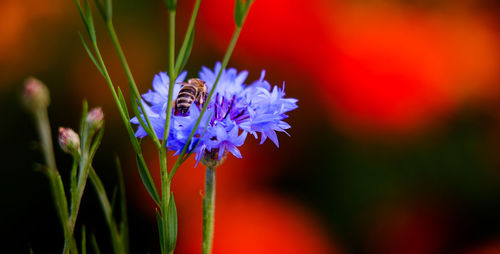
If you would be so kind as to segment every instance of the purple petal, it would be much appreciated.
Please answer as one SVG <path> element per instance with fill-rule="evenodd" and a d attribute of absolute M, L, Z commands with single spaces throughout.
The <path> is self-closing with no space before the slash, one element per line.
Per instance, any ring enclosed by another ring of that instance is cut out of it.
<path fill-rule="evenodd" d="M 231 152 L 236 158 L 242 158 L 242 156 L 239 150 L 239 149 L 232 145 L 229 145 L 225 147 L 229 150 L 227 151 Z"/>

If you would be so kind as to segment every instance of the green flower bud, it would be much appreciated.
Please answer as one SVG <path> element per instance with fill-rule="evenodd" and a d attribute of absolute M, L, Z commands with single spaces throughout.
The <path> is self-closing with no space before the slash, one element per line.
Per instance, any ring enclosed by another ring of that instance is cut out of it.
<path fill-rule="evenodd" d="M 80 140 L 79 135 L 69 128 L 65 128 L 61 127 L 59 129 L 59 136 L 58 138 L 59 144 L 62 150 L 67 153 L 72 155 L 76 154 L 80 154 Z"/>
<path fill-rule="evenodd" d="M 91 129 L 95 129 L 97 130 L 101 128 L 104 122 L 104 115 L 102 109 L 99 107 L 91 110 L 88 114 L 86 120 L 87 124 Z"/>
<path fill-rule="evenodd" d="M 25 105 L 28 109 L 34 112 L 46 109 L 50 103 L 50 99 L 49 92 L 48 88 L 39 80 L 30 76 L 25 82 L 22 98 Z"/>

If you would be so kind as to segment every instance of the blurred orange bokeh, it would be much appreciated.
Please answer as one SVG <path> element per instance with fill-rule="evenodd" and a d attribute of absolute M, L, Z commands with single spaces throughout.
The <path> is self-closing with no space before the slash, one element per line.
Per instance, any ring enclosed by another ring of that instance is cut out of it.
<path fill-rule="evenodd" d="M 250 76 L 257 77 L 261 69 L 268 69 L 268 79 L 286 80 L 287 96 L 299 98 L 298 119 L 292 114 L 292 140 L 283 154 L 276 156 L 249 136 L 241 151 L 244 159 L 237 159 L 229 155 L 227 161 L 217 169 L 217 191 L 214 253 L 347 253 L 361 238 L 367 253 L 396 254 L 434 254 L 456 243 L 450 241 L 453 228 L 450 208 L 427 200 L 385 204 L 374 194 L 369 212 L 368 219 L 360 227 L 357 214 L 347 224 L 351 231 L 327 227 L 326 218 L 332 225 L 346 219 L 337 213 L 337 206 L 308 207 L 291 194 L 279 189 L 273 181 L 295 170 L 313 171 L 312 166 L 319 166 L 317 178 L 338 177 L 342 181 L 345 173 L 328 174 L 354 161 L 363 159 L 356 150 L 351 151 L 351 161 L 341 158 L 344 148 L 334 147 L 330 144 L 339 134 L 367 138 L 389 135 L 420 135 L 436 126 L 441 126 L 468 107 L 487 107 L 497 116 L 496 102 L 500 97 L 500 36 L 498 12 L 476 6 L 480 1 L 402 1 L 398 0 L 344 1 L 258 0 L 253 5 L 229 65 L 250 69 Z M 76 31 L 83 31 L 74 2 L 65 0 L 2 0 L 0 6 L 0 69 L 5 70 L 0 77 L 0 92 L 15 88 L 28 74 L 47 75 L 55 82 L 49 85 L 55 99 L 64 98 L 63 102 L 79 102 L 87 96 L 92 105 L 102 105 L 106 111 L 108 137 L 114 135 L 117 127 L 124 133 L 111 94 L 78 40 Z M 138 2 L 122 3 L 117 0 L 115 6 L 127 10 L 117 16 L 117 31 L 141 92 L 150 90 L 153 74 L 167 70 L 167 25 L 162 0 L 142 5 L 136 9 Z M 200 253 L 202 198 L 204 186 L 204 167 L 189 159 L 177 172 L 172 186 L 179 213 L 179 232 L 178 253 Z M 195 76 L 201 65 L 214 66 L 213 60 L 221 59 L 234 28 L 233 17 L 234 0 L 202 1 L 197 23 L 195 40 L 189 76 Z M 133 206 L 154 224 L 154 205 L 140 181 L 133 155 L 125 164 L 129 178 L 127 184 Z M 115 85 L 121 85 L 127 98 L 127 82 L 118 59 L 95 11 L 100 47 Z M 336 189 L 328 189 L 335 179 L 315 179 L 303 184 L 312 188 L 322 180 L 321 196 L 311 203 L 323 203 L 335 194 L 351 201 L 351 193 L 330 193 Z M 181 39 L 194 1 L 179 1 L 177 40 Z M 466 254 L 500 254 L 498 239 L 485 242 L 464 250 Z M 144 152 L 153 176 L 159 187 L 158 158 L 149 141 L 144 141 Z M 420 162 L 419 154 L 403 162 L 389 151 L 376 151 L 389 154 L 388 164 L 404 170 L 407 165 Z M 453 170 L 480 173 L 480 162 L 474 161 L 462 168 L 451 162 Z M 434 157 L 422 156 L 428 159 L 417 173 L 429 178 L 424 169 L 436 163 Z M 378 167 L 367 164 L 354 179 L 361 180 L 364 172 Z M 438 186 L 461 202 L 462 196 L 441 186 L 437 176 Z M 406 185 L 391 178 L 385 175 L 384 184 Z M 113 137 L 117 144 L 111 150 L 126 143 L 126 138 Z M 313 199 L 316 192 L 303 191 L 305 198 Z M 297 160 L 303 168 L 289 170 Z M 346 241 L 338 243 L 336 234 L 342 234 Z M 352 232 L 362 232 L 361 236 L 349 238 Z M 473 142 L 471 150 L 478 151 L 480 146 Z M 361 191 L 370 192 L 370 188 L 360 185 Z M 320 208 L 333 214 L 318 214 Z M 57 105 L 67 115 L 65 106 Z M 311 121 L 318 117 L 326 121 Z M 300 153 L 303 158 L 291 158 Z"/>
<path fill-rule="evenodd" d="M 307 5 L 300 1 L 271 0 L 263 2 L 257 1 L 252 9 L 238 45 L 237 58 L 256 63 L 264 63 L 285 71 L 302 72 L 313 79 L 309 84 L 296 84 L 318 92 L 336 122 L 357 130 L 371 132 L 414 131 L 441 121 L 441 117 L 448 116 L 461 105 L 499 97 L 494 95 L 498 90 L 500 45 L 493 17 L 484 11 L 469 9 L 467 5 L 448 3 L 436 10 L 411 8 L 407 6 L 383 1 L 378 3 L 310 1 Z M 219 47 L 223 47 L 233 29 L 231 25 L 231 0 L 218 0 L 213 4 L 203 6 L 200 25 L 207 38 Z"/>
<path fill-rule="evenodd" d="M 54 60 L 53 54 L 56 54 L 58 45 L 57 37 L 61 35 L 57 33 L 70 19 L 71 11 L 69 11 L 72 6 L 70 1 L 58 0 L 25 0 L 21 1 L 13 0 L 1 0 L 0 5 L 0 69 L 8 69 L 8 72 L 3 72 L 0 78 L 0 89 L 9 84 L 16 79 L 18 75 L 26 76 L 26 71 L 34 72 L 50 66 L 50 62 Z"/>
<path fill-rule="evenodd" d="M 228 254 L 233 253 L 260 253 L 265 254 L 284 253 L 297 254 L 304 253 L 327 254 L 336 254 L 341 253 L 334 244 L 311 214 L 300 207 L 268 193 L 249 192 L 229 195 L 221 194 L 217 197 L 215 222 L 214 253 Z M 201 205 L 189 207 L 191 211 L 199 211 L 179 222 L 184 222 L 185 227 L 180 236 L 184 239 L 179 242 L 178 249 L 179 253 L 186 253 L 193 254 L 201 252 L 201 239 L 202 231 L 201 224 L 202 220 Z M 201 204 L 201 198 L 197 201 Z"/>
<path fill-rule="evenodd" d="M 304 207 L 280 197 L 258 185 L 273 174 L 272 160 L 267 159 L 265 154 L 257 153 L 257 149 L 247 149 L 242 149 L 245 160 L 233 158 L 230 154 L 227 159 L 217 170 L 216 221 L 214 243 L 214 253 L 240 253 L 298 253 L 332 254 L 339 253 L 338 248 L 328 235 L 315 216 Z M 179 215 L 179 241 L 176 248 L 177 253 L 201 253 L 202 225 L 202 198 L 204 187 L 204 167 L 201 163 L 195 168 L 195 160 L 191 158 L 179 168 L 172 184 Z M 154 204 L 139 180 L 135 177 L 132 182 L 136 191 L 134 201 L 142 210 L 144 214 L 154 220 L 153 210 Z M 153 164 L 150 169 L 159 187 L 159 165 Z M 157 161 L 156 156 L 152 150 L 146 161 Z"/>

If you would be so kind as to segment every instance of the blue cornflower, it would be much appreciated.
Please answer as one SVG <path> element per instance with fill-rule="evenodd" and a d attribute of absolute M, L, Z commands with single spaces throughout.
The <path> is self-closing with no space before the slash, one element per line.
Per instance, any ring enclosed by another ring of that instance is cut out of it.
<path fill-rule="evenodd" d="M 189 146 L 188 150 L 196 153 L 197 162 L 206 156 L 216 160 L 221 160 L 228 151 L 238 158 L 242 157 L 238 149 L 244 142 L 248 133 L 257 138 L 261 135 L 261 144 L 269 137 L 278 147 L 279 145 L 276 132 L 285 132 L 291 126 L 282 120 L 288 117 L 286 113 L 297 108 L 297 99 L 285 98 L 284 85 L 280 88 L 276 86 L 272 87 L 265 79 L 265 71 L 261 72 L 260 78 L 249 85 L 244 83 L 248 75 L 247 71 L 238 72 L 233 68 L 223 70 L 213 96 Z M 162 137 L 164 131 L 168 96 L 169 78 L 167 74 L 163 72 L 156 75 L 153 80 L 153 89 L 142 95 L 145 112 L 148 114 L 153 129 L 158 137 Z M 186 143 L 200 113 L 201 105 L 193 103 L 186 115 L 172 115 L 170 133 L 166 144 L 168 148 L 179 154 Z M 210 91 L 221 68 L 221 64 L 217 63 L 213 70 L 203 66 L 198 78 L 205 81 L 209 92 Z M 182 72 L 176 80 L 174 88 L 174 100 L 180 89 L 180 84 L 186 77 L 186 72 Z M 147 135 L 146 131 L 139 125 L 136 133 L 136 137 L 143 137 Z M 139 124 L 139 120 L 135 117 L 130 121 L 135 124 Z"/>

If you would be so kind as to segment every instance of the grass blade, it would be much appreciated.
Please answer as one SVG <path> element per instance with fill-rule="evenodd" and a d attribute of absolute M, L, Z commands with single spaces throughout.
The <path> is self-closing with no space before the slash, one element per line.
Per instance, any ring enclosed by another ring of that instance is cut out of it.
<path fill-rule="evenodd" d="M 159 205 L 160 203 L 160 197 L 155 184 L 152 178 L 142 155 L 136 155 L 136 157 L 139 173 L 142 181 L 148 192 L 154 201 Z"/>
<path fill-rule="evenodd" d="M 120 205 L 120 210 L 121 214 L 119 215 L 121 216 L 120 231 L 121 239 L 123 247 L 126 253 L 128 253 L 128 244 L 129 240 L 128 225 L 127 207 L 126 199 L 125 186 L 123 172 L 120 161 L 118 156 L 115 157 L 117 171 L 119 180 Z"/>
<path fill-rule="evenodd" d="M 187 44 L 183 44 L 178 56 L 176 60 L 176 66 L 175 64 L 176 73 L 179 73 L 184 67 L 191 53 L 194 42 L 195 33 L 195 29 L 192 29 L 189 35 Z"/>
<path fill-rule="evenodd" d="M 86 250 L 86 232 L 84 224 L 82 227 L 81 240 L 81 252 L 82 254 L 86 254 L 87 253 Z"/>
<path fill-rule="evenodd" d="M 79 33 L 79 36 L 86 51 L 88 55 L 100 73 L 104 76 L 104 73 L 101 67 L 96 60 L 85 41 L 81 33 Z"/>
<path fill-rule="evenodd" d="M 161 253 L 166 253 L 164 248 L 165 244 L 164 245 L 165 239 L 165 235 L 163 229 L 163 220 L 157 209 L 155 211 L 156 215 L 158 228 L 159 232 L 160 243 L 161 249 Z"/>
<path fill-rule="evenodd" d="M 171 195 L 169 202 L 168 211 L 167 209 L 168 224 L 167 228 L 168 232 L 167 237 L 168 235 L 167 243 L 168 253 L 173 253 L 174 250 L 176 245 L 178 228 L 177 217 L 177 210 L 173 194 L 172 192 Z"/>
<path fill-rule="evenodd" d="M 91 234 L 91 243 L 95 254 L 99 254 L 101 253 L 97 242 L 96 238 L 94 234 Z"/>

